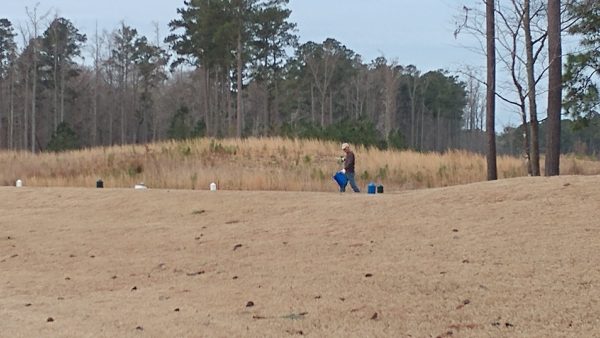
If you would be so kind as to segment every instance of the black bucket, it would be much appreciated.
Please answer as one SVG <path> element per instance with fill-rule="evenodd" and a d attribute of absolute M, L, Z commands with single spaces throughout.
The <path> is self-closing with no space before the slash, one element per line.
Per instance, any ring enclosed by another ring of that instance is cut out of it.
<path fill-rule="evenodd" d="M 384 188 L 383 185 L 378 185 L 377 188 L 377 193 L 380 194 L 384 192 Z"/>
<path fill-rule="evenodd" d="M 104 186 L 103 182 L 100 178 L 96 183 L 96 188 L 103 188 Z"/>

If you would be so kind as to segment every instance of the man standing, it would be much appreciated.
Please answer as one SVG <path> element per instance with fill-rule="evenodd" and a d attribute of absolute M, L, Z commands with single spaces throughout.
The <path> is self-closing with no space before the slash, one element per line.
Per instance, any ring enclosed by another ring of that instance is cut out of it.
<path fill-rule="evenodd" d="M 355 156 L 353 152 L 352 152 L 348 143 L 342 143 L 342 149 L 346 155 L 344 161 L 344 169 L 341 170 L 346 176 L 349 183 L 353 191 L 358 193 L 360 191 L 356 184 L 355 179 Z M 345 186 L 340 186 L 340 192 L 345 192 Z"/>

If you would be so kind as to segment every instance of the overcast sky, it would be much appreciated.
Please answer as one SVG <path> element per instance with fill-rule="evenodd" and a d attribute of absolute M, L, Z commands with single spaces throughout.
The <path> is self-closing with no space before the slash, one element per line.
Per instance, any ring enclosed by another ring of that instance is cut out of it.
<path fill-rule="evenodd" d="M 335 38 L 347 47 L 362 56 L 364 62 L 369 62 L 381 55 L 401 65 L 413 64 L 423 72 L 439 69 L 455 71 L 469 65 L 482 68 L 485 64 L 484 57 L 470 50 L 465 46 L 476 46 L 476 42 L 467 35 L 454 39 L 455 18 L 464 2 L 470 3 L 475 0 L 291 0 L 289 7 L 292 11 L 291 21 L 296 22 L 301 44 L 308 41 L 323 42 L 327 37 Z M 122 20 L 152 41 L 155 40 L 155 27 L 157 22 L 162 38 L 168 34 L 168 22 L 177 17 L 177 8 L 183 7 L 183 0 L 1 0 L 0 18 L 5 16 L 17 27 L 25 25 L 28 21 L 26 7 L 31 13 L 36 6 L 38 16 L 48 13 L 51 19 L 55 15 L 65 17 L 90 38 L 94 36 L 96 23 L 100 32 L 116 30 Z M 498 126 L 519 123 L 518 114 L 498 111 Z"/>

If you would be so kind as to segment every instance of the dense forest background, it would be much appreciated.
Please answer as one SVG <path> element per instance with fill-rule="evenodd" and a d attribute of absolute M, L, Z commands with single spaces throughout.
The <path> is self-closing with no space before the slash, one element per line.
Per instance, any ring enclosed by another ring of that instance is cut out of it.
<path fill-rule="evenodd" d="M 289 21 L 288 0 L 185 1 L 177 19 L 170 23 L 171 33 L 167 36 L 144 36 L 124 22 L 112 31 L 86 36 L 67 18 L 40 13 L 39 8 L 27 9 L 29 22 L 16 26 L 7 18 L 0 18 L 0 149 L 28 150 L 34 152 L 201 137 L 283 136 L 331 139 L 381 148 L 406 148 L 422 151 L 444 151 L 450 149 L 465 149 L 478 152 L 485 152 L 485 86 L 473 76 L 453 74 L 443 69 L 421 73 L 416 65 L 403 65 L 383 57 L 367 61 L 336 39 L 299 44 L 295 23 Z M 564 119 L 561 138 L 561 151 L 595 155 L 600 149 L 600 120 L 592 113 L 583 122 Z M 523 152 L 523 126 L 505 128 L 498 136 L 498 152 L 518 155 Z M 543 138 L 545 123 L 542 119 L 540 123 L 540 150 L 544 150 Z"/>

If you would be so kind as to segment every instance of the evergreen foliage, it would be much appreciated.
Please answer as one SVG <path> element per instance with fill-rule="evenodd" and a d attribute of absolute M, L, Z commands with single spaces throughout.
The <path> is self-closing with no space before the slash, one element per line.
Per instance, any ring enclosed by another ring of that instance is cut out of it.
<path fill-rule="evenodd" d="M 190 137 L 191 132 L 190 127 L 192 124 L 190 121 L 189 112 L 189 108 L 186 106 L 181 106 L 174 114 L 170 122 L 168 131 L 167 132 L 167 136 L 169 139 L 180 140 L 185 139 Z"/>
<path fill-rule="evenodd" d="M 56 130 L 53 134 L 48 144 L 47 150 L 53 152 L 60 152 L 70 150 L 78 149 L 80 146 L 79 137 L 67 122 L 63 122 L 58 125 Z"/>
<path fill-rule="evenodd" d="M 567 58 L 563 80 L 565 82 L 566 92 L 564 107 L 571 115 L 577 119 L 589 119 L 594 117 L 598 112 L 598 108 L 600 104 L 600 97 L 597 82 L 600 78 L 600 36 L 598 33 L 600 30 L 600 2 L 596 1 L 577 1 L 570 4 L 569 8 L 570 14 L 581 19 L 569 29 L 570 33 L 582 37 L 580 42 L 582 51 L 578 53 L 568 55 Z"/>

